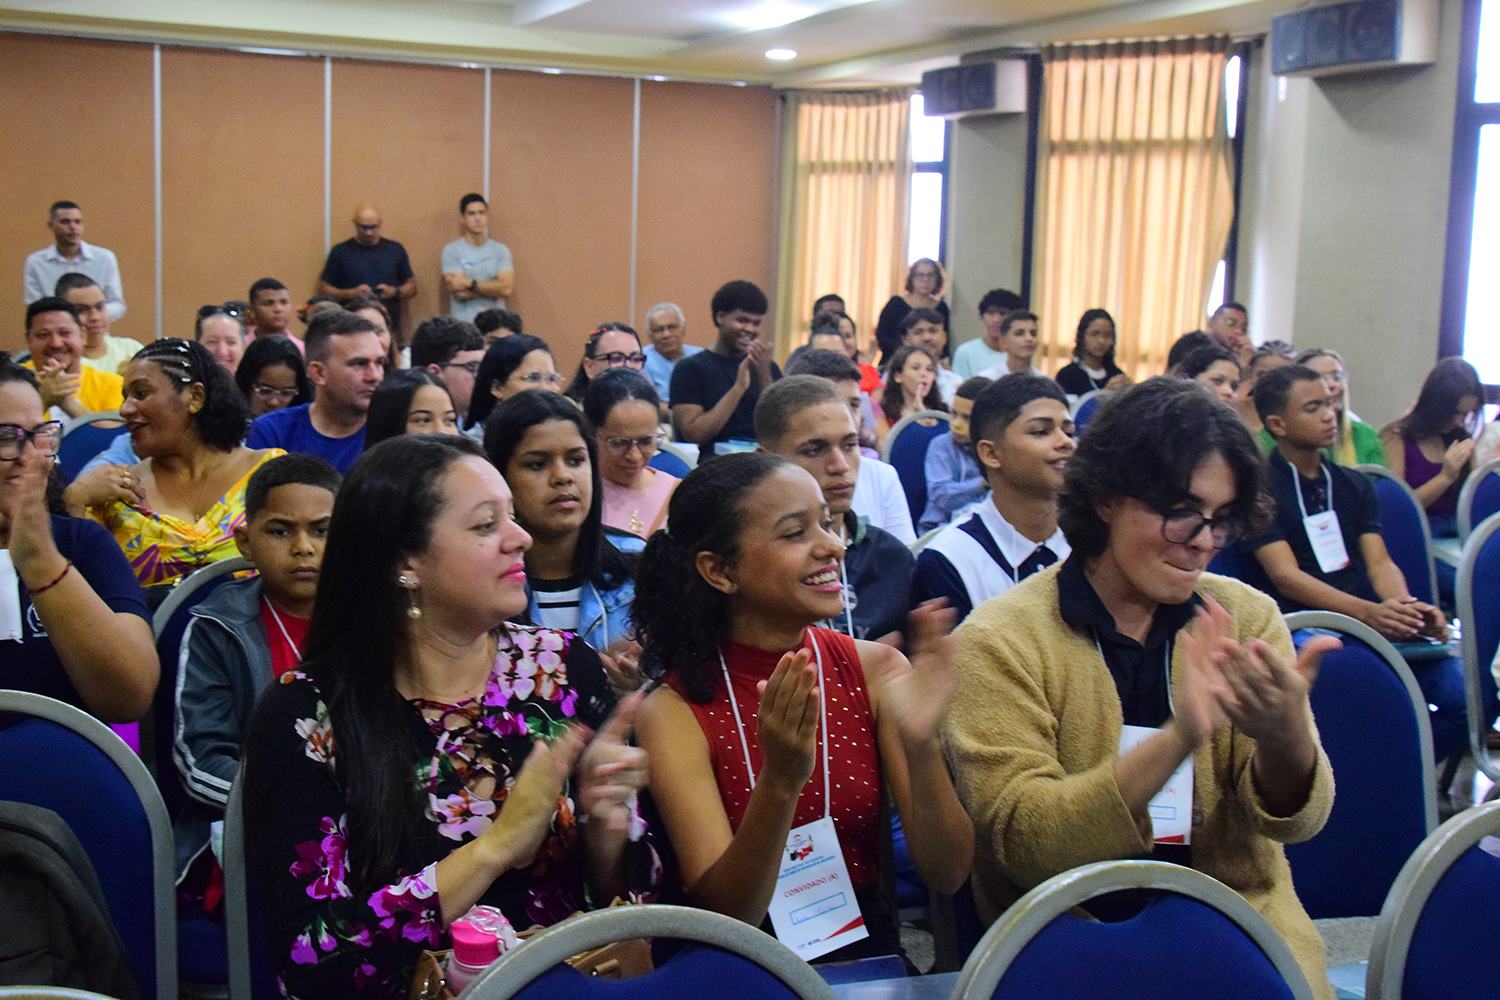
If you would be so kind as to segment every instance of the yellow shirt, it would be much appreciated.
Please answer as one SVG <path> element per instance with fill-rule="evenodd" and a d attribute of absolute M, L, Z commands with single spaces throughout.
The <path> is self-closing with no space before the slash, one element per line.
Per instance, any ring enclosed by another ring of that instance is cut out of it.
<path fill-rule="evenodd" d="M 82 407 L 89 412 L 102 412 L 118 410 L 123 402 L 123 380 L 121 376 L 112 372 L 100 371 L 87 365 L 82 365 L 80 369 L 81 379 L 77 396 Z M 28 360 L 23 366 L 35 371 L 34 361 Z"/>

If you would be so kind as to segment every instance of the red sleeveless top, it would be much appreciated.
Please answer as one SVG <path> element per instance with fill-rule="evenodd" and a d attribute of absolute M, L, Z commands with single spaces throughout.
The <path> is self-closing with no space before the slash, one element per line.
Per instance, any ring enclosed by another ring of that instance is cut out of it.
<path fill-rule="evenodd" d="M 841 633 L 811 627 L 804 635 L 803 646 L 811 651 L 808 636 L 814 636 L 823 661 L 823 690 L 827 705 L 832 816 L 855 890 L 863 890 L 879 881 L 880 810 L 884 791 L 876 743 L 875 726 L 863 672 L 853 640 Z M 712 701 L 704 706 L 691 701 L 675 672 L 667 675 L 664 681 L 689 704 L 706 736 L 719 792 L 733 830 L 739 829 L 752 791 L 744 750 L 720 671 Z M 723 650 L 754 770 L 758 778 L 764 759 L 757 732 L 758 682 L 770 678 L 784 651 L 769 651 L 728 643 Z M 825 813 L 822 741 L 825 737 L 820 728 L 813 773 L 798 799 L 793 828 L 821 819 Z"/>

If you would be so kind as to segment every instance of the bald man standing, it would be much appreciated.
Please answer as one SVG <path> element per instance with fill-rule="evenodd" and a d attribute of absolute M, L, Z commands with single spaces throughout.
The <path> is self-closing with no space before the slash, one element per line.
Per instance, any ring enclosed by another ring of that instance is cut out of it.
<path fill-rule="evenodd" d="M 402 301 L 417 295 L 417 283 L 405 249 L 400 243 L 381 237 L 382 216 L 374 203 L 365 202 L 357 206 L 353 218 L 356 236 L 334 246 L 330 251 L 318 284 L 318 291 L 344 303 L 358 295 L 374 295 L 385 305 L 392 319 L 392 332 L 399 334 L 401 327 Z"/>

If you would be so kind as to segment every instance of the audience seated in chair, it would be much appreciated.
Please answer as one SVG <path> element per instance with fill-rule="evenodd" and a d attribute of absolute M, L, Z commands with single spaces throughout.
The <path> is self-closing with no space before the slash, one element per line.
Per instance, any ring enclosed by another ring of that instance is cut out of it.
<path fill-rule="evenodd" d="M 393 372 L 382 381 L 371 397 L 365 431 L 365 451 L 387 439 L 404 434 L 458 434 L 458 419 L 454 402 L 449 390 L 439 377 L 424 369 L 412 368 Z"/>
<path fill-rule="evenodd" d="M 285 337 L 302 355 L 305 351 L 305 342 L 292 332 L 291 324 L 295 314 L 289 291 L 281 281 L 271 276 L 256 280 L 251 286 L 246 296 L 249 306 L 246 316 L 247 325 L 246 346 L 258 339 L 280 336 Z"/>
<path fill-rule="evenodd" d="M 1380 433 L 1391 470 L 1410 484 L 1426 510 L 1434 537 L 1452 537 L 1457 534 L 1456 515 L 1458 494 L 1473 465 L 1477 416 L 1485 397 L 1476 369 L 1460 357 L 1442 359 L 1427 376 L 1415 404 L 1405 416 L 1387 425 Z"/>
<path fill-rule="evenodd" d="M 1219 400 L 1227 405 L 1233 406 L 1242 375 L 1240 364 L 1233 353 L 1216 343 L 1211 343 L 1188 352 L 1171 369 L 1171 373 L 1179 378 L 1194 381 L 1207 386 Z"/>
<path fill-rule="evenodd" d="M 669 395 L 674 425 L 681 440 L 699 445 L 705 456 L 716 452 L 750 450 L 754 444 L 753 412 L 758 395 L 783 374 L 772 358 L 773 346 L 759 336 L 761 323 L 769 307 L 765 293 L 750 281 L 736 280 L 719 287 L 711 301 L 711 315 L 718 332 L 714 346 L 679 362 L 672 372 Z"/>
<path fill-rule="evenodd" d="M 686 477 L 671 501 L 671 531 L 655 534 L 643 554 L 636 617 L 652 672 L 664 675 L 641 709 L 639 741 L 647 755 L 652 793 L 680 868 L 681 891 L 695 904 L 760 926 L 766 920 L 791 837 L 812 837 L 823 851 L 841 848 L 857 909 L 846 910 L 849 934 L 826 932 L 803 958 L 832 960 L 901 953 L 896 915 L 882 905 L 880 859 L 887 794 L 903 819 L 911 851 L 934 890 L 955 892 L 968 875 L 974 831 L 953 790 L 935 728 L 951 692 L 946 613 L 930 606 L 913 614 L 907 644 L 910 660 L 894 649 L 814 626 L 845 612 L 838 565 L 845 548 L 831 528 L 823 493 L 813 475 L 778 455 L 733 455 L 701 465 Z M 772 925 L 789 946 L 808 940 L 779 915 Z M 836 838 L 804 828 L 830 817 Z"/>
<path fill-rule="evenodd" d="M 550 924 L 617 896 L 637 899 L 650 890 L 653 856 L 631 803 L 644 780 L 642 754 L 627 745 L 637 701 L 631 698 L 617 710 L 597 654 L 573 634 L 505 624 L 526 607 L 523 562 L 529 537 L 509 516 L 511 492 L 476 444 L 463 436 L 407 435 L 383 443 L 361 457 L 344 481 L 332 517 L 301 669 L 285 674 L 258 701 L 245 742 L 244 818 L 251 878 L 259 889 L 276 972 L 293 995 L 407 997 L 421 951 L 448 946 L 447 925 L 479 902 L 499 907 L 517 928 Z"/>
<path fill-rule="evenodd" d="M 450 316 L 438 316 L 420 323 L 411 335 L 410 368 L 425 370 L 439 379 L 449 392 L 461 427 L 467 418 L 473 399 L 477 376 L 484 356 L 485 347 L 483 337 L 473 324 Z"/>
<path fill-rule="evenodd" d="M 970 421 L 974 401 L 993 381 L 978 375 L 964 381 L 957 389 L 950 410 L 949 433 L 935 438 L 929 443 L 924 466 L 927 485 L 927 505 L 917 525 L 917 532 L 921 534 L 948 523 L 958 511 L 983 499 L 987 486 L 974 455 L 970 432 Z"/>
<path fill-rule="evenodd" d="M 61 482 L 52 460 L 61 444 L 61 424 L 47 420 L 35 375 L 0 353 L 0 640 L 5 640 L 5 687 L 37 693 L 78 707 L 107 722 L 134 722 L 148 709 L 159 678 L 159 665 L 151 633 L 149 615 L 140 586 L 114 539 L 94 522 L 67 516 L 60 500 Z"/>
<path fill-rule="evenodd" d="M 639 335 L 632 327 L 620 322 L 607 322 L 596 327 L 585 339 L 583 356 L 573 379 L 564 391 L 565 395 L 580 404 L 591 380 L 611 368 L 626 367 L 641 372 L 648 358 L 643 352 Z"/>
<path fill-rule="evenodd" d="M 494 342 L 486 351 L 477 374 L 468 412 L 463 424 L 465 435 L 482 440 L 485 421 L 497 404 L 521 392 L 533 389 L 560 394 L 568 379 L 556 371 L 554 358 L 548 345 L 538 337 L 518 333 Z"/>
<path fill-rule="evenodd" d="M 107 373 L 117 374 L 127 361 L 144 346 L 135 339 L 111 335 L 109 311 L 105 293 L 92 277 L 76 272 L 69 272 L 59 277 L 53 294 L 68 301 L 77 310 L 79 323 L 85 338 L 81 358 L 82 364 Z"/>
<path fill-rule="evenodd" d="M 937 383 L 937 373 L 941 365 L 936 352 L 923 344 L 903 344 L 893 353 L 886 371 L 886 382 L 879 400 L 876 429 L 877 440 L 883 445 L 892 428 L 902 419 L 925 410 L 947 411 L 948 407 L 943 401 Z"/>
<path fill-rule="evenodd" d="M 233 376 L 242 357 L 247 344 L 245 319 L 240 303 L 225 303 L 221 305 L 206 305 L 200 308 L 195 316 L 194 339 L 205 347 L 218 364 Z"/>
<path fill-rule="evenodd" d="M 193 608 L 180 644 L 183 652 L 175 699 L 175 729 L 171 755 L 191 801 L 175 822 L 179 882 L 209 843 L 211 822 L 222 819 L 230 788 L 238 772 L 244 738 L 257 698 L 275 679 L 299 666 L 313 607 L 325 543 L 340 475 L 316 456 L 296 454 L 272 458 L 251 476 L 245 492 L 245 523 L 235 529 L 235 541 L 241 556 L 253 563 L 259 575 L 225 583 Z"/>
<path fill-rule="evenodd" d="M 1387 454 L 1377 431 L 1358 417 L 1351 409 L 1348 375 L 1341 354 L 1331 349 L 1313 349 L 1299 355 L 1297 362 L 1320 373 L 1330 386 L 1330 399 L 1338 421 L 1338 434 L 1333 445 L 1325 451 L 1329 458 L 1341 465 L 1350 466 L 1365 464 L 1388 466 Z M 1268 454 L 1275 449 L 1275 440 L 1263 427 L 1260 433 L 1262 446 Z"/>
<path fill-rule="evenodd" d="M 1338 427 L 1327 385 L 1315 370 L 1297 365 L 1261 374 L 1255 396 L 1262 420 L 1278 443 L 1267 464 L 1267 485 L 1276 507 L 1270 529 L 1245 541 L 1244 549 L 1254 555 L 1265 576 L 1264 587 L 1287 613 L 1307 609 L 1335 611 L 1358 619 L 1395 642 L 1426 636 L 1446 642 L 1449 629 L 1440 609 L 1411 598 L 1405 578 L 1388 553 L 1380 531 L 1378 505 L 1373 488 L 1362 474 L 1329 461 L 1322 452 L 1336 439 Z M 1467 727 L 1462 670 L 1457 657 L 1414 661 L 1410 664 L 1428 702 L 1438 707 L 1431 717 L 1435 755 L 1441 760 L 1465 743 Z"/>
<path fill-rule="evenodd" d="M 292 344 L 289 338 L 278 336 L 262 336 L 248 346 L 235 372 L 235 381 L 250 407 L 252 420 L 273 411 L 310 403 L 313 397 L 313 386 L 306 374 L 306 366 L 302 352 Z"/>
<path fill-rule="evenodd" d="M 641 349 L 646 358 L 642 371 L 655 387 L 664 405 L 663 417 L 669 420 L 670 381 L 677 362 L 704 351 L 703 347 L 685 343 L 686 319 L 680 307 L 673 302 L 661 302 L 651 308 L 643 315 L 649 342 Z"/>
<path fill-rule="evenodd" d="M 1113 318 L 1105 309 L 1089 309 L 1080 317 L 1071 362 L 1057 373 L 1056 380 L 1073 401 L 1090 392 L 1105 389 L 1120 389 L 1131 384 L 1131 380 L 1115 362 L 1116 330 Z"/>
<path fill-rule="evenodd" d="M 1243 372 L 1232 403 L 1242 422 L 1255 434 L 1264 427 L 1255 405 L 1254 395 L 1257 378 L 1263 373 L 1292 363 L 1285 350 L 1267 345 L 1254 351 L 1243 367 Z"/>
<path fill-rule="evenodd" d="M 658 424 L 661 402 L 651 381 L 642 373 L 626 368 L 608 370 L 592 379 L 582 401 L 584 413 L 595 433 L 600 474 L 603 525 L 647 539 L 659 528 L 665 528 L 668 500 L 681 479 L 648 465 L 658 451 Z"/>
<path fill-rule="evenodd" d="M 370 320 L 337 308 L 317 313 L 310 321 L 305 338 L 308 376 L 316 387 L 316 397 L 311 403 L 277 410 L 254 420 L 245 443 L 250 448 L 280 448 L 288 452 L 316 454 L 343 473 L 364 450 L 364 428 L 371 396 L 385 374 L 385 352 Z"/>
<path fill-rule="evenodd" d="M 602 525 L 603 501 L 596 442 L 580 409 L 563 395 L 529 390 L 504 401 L 486 421 L 484 451 L 505 479 L 513 499 L 515 520 L 532 538 L 524 559 L 529 598 L 526 612 L 531 624 L 572 632 L 603 655 L 613 685 L 620 694 L 639 689 L 641 682 L 631 619 L 631 603 L 635 596 L 635 558 L 645 544 L 639 536 Z"/>
<path fill-rule="evenodd" d="M 119 375 L 83 365 L 85 339 L 77 309 L 65 299 L 45 296 L 29 304 L 26 311 L 26 345 L 31 355 L 23 366 L 36 372 L 41 396 L 50 419 L 63 420 L 85 414 L 118 410 L 123 399 L 123 382 Z"/>
<path fill-rule="evenodd" d="M 935 384 L 939 397 L 946 407 L 951 405 L 955 391 L 964 379 L 952 371 L 942 363 L 948 339 L 943 316 L 932 309 L 913 309 L 902 322 L 902 344 L 925 347 L 938 361 L 934 370 Z"/>
<path fill-rule="evenodd" d="M 1043 376 L 1012 373 L 987 386 L 975 401 L 969 430 L 989 492 L 967 517 L 941 530 L 917 556 L 916 589 L 918 599 L 945 598 L 961 624 L 977 606 L 1060 559 L 1067 558 L 1072 549 L 1058 526 L 1058 496 L 1063 486 L 1065 471 L 1076 446 L 1064 392 L 1056 382 Z"/>
<path fill-rule="evenodd" d="M 1198 387 L 1156 377 L 1125 390 L 1099 416 L 1068 465 L 1059 517 L 1073 548 L 1066 562 L 1031 577 L 976 610 L 955 637 L 959 685 L 944 727 L 956 785 L 976 826 L 975 893 L 981 915 L 991 922 L 1026 890 L 1063 871 L 1088 862 L 1150 855 L 1192 866 L 1240 892 L 1287 941 L 1317 996 L 1329 1000 L 1322 939 L 1297 900 L 1281 845 L 1313 837 L 1328 818 L 1334 781 L 1311 720 L 1307 697 L 1319 656 L 1337 640 L 1314 638 L 1298 657 L 1275 603 L 1244 584 L 1202 572 L 1239 524 L 1254 526 L 1262 506 L 1260 450 L 1234 414 Z M 1177 802 L 1155 803 L 1166 785 L 1178 790 Z M 1168 805 L 1185 823 L 1162 827 Z"/>
<path fill-rule="evenodd" d="M 862 466 L 857 436 L 846 398 L 832 382 L 811 375 L 786 376 L 763 394 L 755 409 L 756 430 L 761 450 L 787 458 L 809 472 L 818 483 L 833 521 L 831 530 L 846 546 L 840 572 L 846 599 L 845 612 L 818 624 L 856 639 L 875 639 L 903 629 L 912 606 L 911 591 L 914 560 L 906 544 L 852 511 L 852 501 Z"/>
<path fill-rule="evenodd" d="M 1007 313 L 1001 324 L 1001 333 L 1006 352 L 1002 360 L 977 373 L 992 379 L 998 379 L 1012 373 L 1028 373 L 1041 376 L 1047 374 L 1032 363 L 1038 346 L 1038 317 L 1033 313 L 1020 308 Z"/>
<path fill-rule="evenodd" d="M 172 337 L 154 342 L 136 355 L 126 368 L 127 394 L 121 411 L 135 450 L 144 459 L 135 466 L 102 465 L 71 483 L 64 496 L 74 516 L 90 516 L 105 526 L 115 537 L 143 586 L 163 588 L 153 593 L 159 600 L 167 586 L 206 564 L 236 555 L 233 530 L 243 522 L 244 489 L 254 469 L 281 452 L 278 448 L 250 449 L 240 444 L 250 423 L 248 405 L 230 376 L 201 344 Z"/>
<path fill-rule="evenodd" d="M 981 337 L 969 340 L 958 346 L 953 353 L 953 369 L 963 380 L 974 377 L 982 371 L 1005 361 L 1004 337 L 1001 328 L 1006 315 L 1012 311 L 1025 308 L 1025 303 L 1018 295 L 1006 289 L 991 289 L 980 299 L 977 309 L 984 331 Z"/>

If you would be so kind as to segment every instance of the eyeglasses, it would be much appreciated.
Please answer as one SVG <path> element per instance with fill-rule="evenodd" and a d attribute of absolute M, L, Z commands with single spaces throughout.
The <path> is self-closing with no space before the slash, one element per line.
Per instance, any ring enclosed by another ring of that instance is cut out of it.
<path fill-rule="evenodd" d="M 13 461 L 19 458 L 26 442 L 43 455 L 54 456 L 59 451 L 63 435 L 63 424 L 59 421 L 48 421 L 36 426 L 29 431 L 18 425 L 12 424 L 0 424 L 0 461 Z"/>
<path fill-rule="evenodd" d="M 257 398 L 266 401 L 274 400 L 284 404 L 290 403 L 296 396 L 299 390 L 295 387 L 289 388 L 280 388 L 257 383 L 252 386 L 252 390 Z"/>
<path fill-rule="evenodd" d="M 633 448 L 638 448 L 644 457 L 654 454 L 657 449 L 657 440 L 656 435 L 637 438 L 611 437 L 601 439 L 603 443 L 612 454 L 618 457 L 624 457 Z"/>
<path fill-rule="evenodd" d="M 204 305 L 197 311 L 197 317 L 200 321 L 218 315 L 226 315 L 232 317 L 238 317 L 242 315 L 242 310 L 237 304 L 227 303 L 222 305 Z"/>
<path fill-rule="evenodd" d="M 618 367 L 622 365 L 631 365 L 637 367 L 643 366 L 647 359 L 646 355 L 642 352 L 637 351 L 632 353 L 614 352 L 595 356 L 592 360 L 605 362 L 612 367 Z"/>
<path fill-rule="evenodd" d="M 355 223 L 355 227 L 359 232 L 366 233 L 373 233 L 379 230 L 382 224 L 383 223 L 367 224 L 363 224 Z"/>
<path fill-rule="evenodd" d="M 532 372 L 524 375 L 513 375 L 512 380 L 526 383 L 536 386 L 544 385 L 559 386 L 565 383 L 566 379 L 563 375 L 556 373 L 547 374 L 539 372 Z"/>
<path fill-rule="evenodd" d="M 457 363 L 453 362 L 445 363 L 441 363 L 438 367 L 445 368 L 459 368 L 464 370 L 472 377 L 477 377 L 481 362 L 479 361 L 470 361 L 463 363 Z"/>
<path fill-rule="evenodd" d="M 1222 549 L 1235 542 L 1239 526 L 1236 518 L 1228 515 L 1209 519 L 1197 511 L 1185 508 L 1156 511 L 1163 518 L 1161 532 L 1163 539 L 1173 544 L 1188 544 L 1198 537 L 1205 525 L 1209 528 L 1213 548 Z"/>

